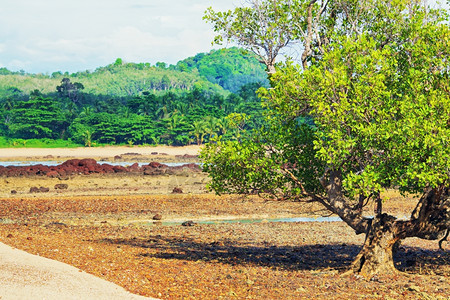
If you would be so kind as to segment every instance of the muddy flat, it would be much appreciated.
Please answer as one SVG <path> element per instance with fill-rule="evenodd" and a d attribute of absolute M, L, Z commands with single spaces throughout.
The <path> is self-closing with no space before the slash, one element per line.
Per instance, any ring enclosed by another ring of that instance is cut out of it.
<path fill-rule="evenodd" d="M 135 294 L 166 299 L 447 299 L 450 295 L 450 253 L 439 249 L 437 241 L 406 239 L 395 256 L 395 265 L 403 273 L 366 279 L 357 276 L 343 277 L 342 273 L 346 270 L 360 249 L 364 239 L 364 235 L 356 235 L 344 222 L 290 222 L 291 218 L 322 216 L 321 208 L 306 206 L 298 202 L 270 201 L 254 196 L 245 197 L 230 195 L 216 196 L 206 190 L 207 174 L 186 172 L 175 176 L 111 175 L 81 175 L 68 178 L 48 178 L 41 176 L 15 178 L 3 177 L 0 194 L 0 241 L 28 252 L 72 265 L 86 272 L 119 285 Z M 414 198 L 403 199 L 396 191 L 390 191 L 389 200 L 384 206 L 387 211 L 399 216 L 407 216 L 414 207 Z M 49 187 L 47 193 L 30 193 L 29 186 Z M 58 182 L 67 184 L 67 189 L 53 189 Z M 183 193 L 173 194 L 174 186 L 180 188 Z M 132 148 L 122 153 L 137 152 Z"/>

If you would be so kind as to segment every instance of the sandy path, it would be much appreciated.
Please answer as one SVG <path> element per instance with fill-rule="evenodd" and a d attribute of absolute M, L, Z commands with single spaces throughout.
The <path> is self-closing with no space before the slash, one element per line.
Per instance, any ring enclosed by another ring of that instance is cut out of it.
<path fill-rule="evenodd" d="M 192 146 L 176 147 L 165 146 L 143 147 L 111 146 L 103 147 L 97 147 L 89 148 L 85 147 L 79 148 L 0 148 L 0 158 L 23 157 L 41 157 L 50 155 L 56 157 L 76 157 L 80 158 L 99 157 L 112 157 L 127 153 L 138 153 L 142 155 L 150 155 L 156 152 L 160 154 L 164 153 L 170 155 L 182 155 L 186 154 L 191 155 L 197 155 L 201 147 L 196 145 L 190 145 Z"/>
<path fill-rule="evenodd" d="M 62 300 L 69 299 L 97 299 L 111 300 L 115 299 L 119 300 L 126 299 L 135 300 L 142 299 L 153 299 L 129 293 L 119 286 L 84 272 L 72 266 L 56 261 L 30 254 L 20 250 L 12 248 L 0 242 L 0 299 L 58 299 Z"/>

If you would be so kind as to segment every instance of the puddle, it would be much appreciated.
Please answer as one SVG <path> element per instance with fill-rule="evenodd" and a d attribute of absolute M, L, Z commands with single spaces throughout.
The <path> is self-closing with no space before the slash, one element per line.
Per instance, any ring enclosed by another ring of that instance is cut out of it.
<path fill-rule="evenodd" d="M 263 219 L 238 219 L 222 220 L 192 221 L 196 224 L 205 224 L 209 225 L 214 224 L 229 224 L 238 223 L 242 224 L 263 223 L 289 222 L 336 222 L 343 221 L 338 217 L 319 217 L 315 218 L 307 217 L 298 217 L 296 218 L 285 218 Z M 170 221 L 166 222 L 162 221 L 148 221 L 144 222 L 135 222 L 144 225 L 149 225 L 172 226 L 181 225 L 184 221 Z"/>
<path fill-rule="evenodd" d="M 340 222 L 343 220 L 337 216 L 333 216 L 331 217 L 307 217 L 285 218 L 277 218 L 269 219 L 271 218 L 261 219 L 244 219 L 212 220 L 197 220 L 193 219 L 194 224 L 204 224 L 208 225 L 215 224 L 230 224 L 237 223 L 241 224 L 264 223 L 291 222 L 291 223 L 300 222 Z M 145 225 L 168 226 L 173 226 L 180 225 L 185 222 L 190 220 L 186 219 L 185 221 L 138 221 L 133 223 L 138 224 Z M 399 219 L 407 219 L 407 216 L 396 217 Z M 364 216 L 368 218 L 372 218 L 374 217 L 368 216 Z"/>

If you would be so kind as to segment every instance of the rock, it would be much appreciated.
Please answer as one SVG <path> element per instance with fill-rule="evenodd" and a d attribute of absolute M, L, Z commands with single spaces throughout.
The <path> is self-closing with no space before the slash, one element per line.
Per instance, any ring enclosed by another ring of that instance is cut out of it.
<path fill-rule="evenodd" d="M 119 155 L 115 155 L 117 156 L 114 156 L 114 160 L 120 160 L 123 158 Z"/>
<path fill-rule="evenodd" d="M 190 226 L 194 226 L 196 224 L 194 222 L 190 220 L 191 221 L 186 221 L 181 224 L 182 226 L 186 226 L 186 227 Z"/>
<path fill-rule="evenodd" d="M 138 163 L 136 163 L 132 164 L 132 165 L 128 167 L 128 170 L 131 172 L 140 172 L 140 168 L 141 169 Z"/>
<path fill-rule="evenodd" d="M 162 220 L 162 215 L 161 214 L 157 214 L 155 215 L 154 215 L 152 219 L 155 220 Z"/>
<path fill-rule="evenodd" d="M 47 172 L 47 177 L 52 178 L 57 178 L 61 175 L 56 171 L 52 171 L 54 170 Z"/>
<path fill-rule="evenodd" d="M 9 234 L 5 237 L 9 238 L 13 238 L 13 235 L 11 234 Z"/>
<path fill-rule="evenodd" d="M 55 221 L 56 222 L 52 222 L 46 225 L 45 227 L 49 227 L 53 226 L 60 227 L 68 227 L 68 225 L 64 223 Z"/>
<path fill-rule="evenodd" d="M 412 284 L 408 284 L 406 287 L 408 291 L 416 292 L 420 293 L 418 292 L 422 292 L 421 291 L 419 287 Z"/>
<path fill-rule="evenodd" d="M 183 192 L 181 188 L 177 187 L 175 187 L 172 192 L 172 194 L 182 194 Z"/>
<path fill-rule="evenodd" d="M 68 184 L 57 184 L 53 187 L 58 190 L 68 189 Z"/>
<path fill-rule="evenodd" d="M 50 191 L 50 189 L 46 187 L 40 187 L 39 190 L 39 192 L 46 193 Z"/>
<path fill-rule="evenodd" d="M 157 162 L 152 162 L 148 164 L 149 167 L 154 168 L 161 168 L 166 167 L 168 166 Z"/>
<path fill-rule="evenodd" d="M 50 189 L 45 187 L 41 187 L 39 188 L 35 187 L 31 187 L 29 191 L 29 193 L 45 193 L 50 191 Z"/>
<path fill-rule="evenodd" d="M 123 166 L 113 166 L 113 168 L 111 169 L 113 169 L 115 173 L 124 173 L 128 172 L 127 168 L 126 168 Z"/>
<path fill-rule="evenodd" d="M 39 193 L 40 192 L 39 188 L 35 187 L 31 187 L 29 191 L 29 193 Z"/>
<path fill-rule="evenodd" d="M 17 191 L 15 190 L 11 190 L 11 194 L 17 194 Z"/>

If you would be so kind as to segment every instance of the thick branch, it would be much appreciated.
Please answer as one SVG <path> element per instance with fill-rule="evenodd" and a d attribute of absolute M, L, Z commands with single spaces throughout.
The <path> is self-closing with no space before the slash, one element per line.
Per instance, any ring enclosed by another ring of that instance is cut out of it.
<path fill-rule="evenodd" d="M 313 36 L 313 6 L 317 1 L 315 0 L 311 0 L 308 6 L 307 25 L 307 31 L 304 44 L 305 48 L 302 54 L 302 61 L 303 69 L 307 70 L 307 58 L 311 55 L 312 51 L 311 47 Z"/>
<path fill-rule="evenodd" d="M 332 170 L 329 173 L 329 180 L 328 185 L 324 186 L 327 192 L 328 196 L 327 203 L 328 201 L 327 208 L 336 214 L 346 223 L 355 230 L 357 234 L 366 232 L 369 221 L 367 218 L 362 217 L 361 210 L 356 210 L 350 207 L 344 196 L 342 192 L 342 175 L 340 171 Z"/>
<path fill-rule="evenodd" d="M 424 192 L 412 214 L 410 221 L 398 221 L 398 233 L 402 238 L 409 237 L 416 237 L 431 240 L 441 239 L 450 227 L 450 200 L 448 196 L 448 188 L 441 187 L 435 188 L 429 188 Z"/>

